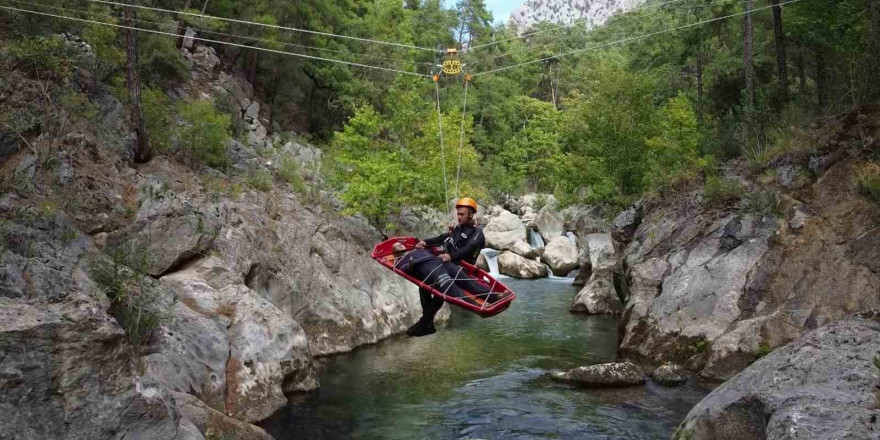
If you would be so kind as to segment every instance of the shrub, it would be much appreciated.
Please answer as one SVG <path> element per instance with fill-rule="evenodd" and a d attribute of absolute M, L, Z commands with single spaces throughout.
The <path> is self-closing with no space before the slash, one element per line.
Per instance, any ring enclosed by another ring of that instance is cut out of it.
<path fill-rule="evenodd" d="M 48 76 L 63 80 L 69 79 L 71 72 L 71 66 L 70 57 L 71 53 L 61 38 L 56 36 L 40 36 L 36 37 L 25 37 L 10 43 L 6 50 L 7 55 L 19 64 L 18 68 L 23 69 L 34 75 L 39 75 L 44 79 Z"/>
<path fill-rule="evenodd" d="M 291 186 L 292 189 L 298 193 L 303 194 L 306 190 L 305 184 L 299 172 L 299 164 L 291 157 L 287 156 L 282 158 L 277 172 L 280 177 Z"/>
<path fill-rule="evenodd" d="M 140 37 L 138 50 L 140 59 L 140 70 L 146 82 L 156 83 L 180 81 L 189 78 L 189 65 L 176 46 L 175 40 L 163 36 L 146 34 Z"/>
<path fill-rule="evenodd" d="M 272 175 L 268 171 L 262 170 L 251 171 L 244 182 L 255 189 L 262 191 L 268 191 L 273 187 L 273 182 Z"/>
<path fill-rule="evenodd" d="M 222 168 L 228 164 L 228 159 L 226 153 L 226 141 L 230 136 L 230 116 L 218 113 L 213 104 L 209 101 L 202 100 L 183 103 L 180 107 L 180 113 L 185 125 L 180 134 L 181 149 L 188 151 L 192 165 L 203 163 L 214 168 Z"/>
<path fill-rule="evenodd" d="M 158 328 L 161 317 L 157 307 L 159 296 L 149 283 L 149 270 L 151 263 L 149 255 L 144 247 L 124 243 L 119 246 L 110 249 L 105 256 L 94 259 L 90 265 L 90 273 L 92 278 L 111 301 L 110 313 L 123 328 L 131 350 L 132 362 L 141 370 L 140 360 L 144 347 L 148 344 L 153 331 Z"/>
<path fill-rule="evenodd" d="M 776 216 L 780 216 L 780 204 L 778 191 L 771 188 L 749 193 L 745 196 L 746 201 L 746 209 L 750 212 L 764 216 L 771 215 Z"/>
<path fill-rule="evenodd" d="M 860 192 L 871 199 L 875 202 L 880 203 L 880 165 L 874 164 L 869 164 L 857 170 L 856 174 Z"/>
<path fill-rule="evenodd" d="M 765 356 L 773 351 L 773 349 L 768 343 L 764 342 L 762 342 L 759 346 L 758 350 L 757 350 L 756 354 L 758 358 L 761 358 Z"/>
<path fill-rule="evenodd" d="M 707 176 L 704 186 L 705 201 L 710 204 L 717 203 L 725 203 L 739 200 L 743 193 L 743 189 L 739 182 L 735 180 L 722 178 L 715 176 Z"/>
<path fill-rule="evenodd" d="M 163 153 L 172 151 L 173 141 L 175 134 L 175 127 L 173 119 L 174 108 L 166 94 L 159 87 L 149 86 L 141 89 L 142 106 L 142 110 L 145 123 L 150 134 L 150 138 L 153 148 L 158 152 Z"/>

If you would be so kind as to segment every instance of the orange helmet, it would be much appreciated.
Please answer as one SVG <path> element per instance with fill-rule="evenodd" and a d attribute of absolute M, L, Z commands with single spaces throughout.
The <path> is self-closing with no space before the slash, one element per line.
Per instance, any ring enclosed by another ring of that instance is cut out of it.
<path fill-rule="evenodd" d="M 469 197 L 464 197 L 460 199 L 459 199 L 455 205 L 456 208 L 463 207 L 467 207 L 471 208 L 474 212 L 477 212 L 477 204 L 475 200 Z"/>

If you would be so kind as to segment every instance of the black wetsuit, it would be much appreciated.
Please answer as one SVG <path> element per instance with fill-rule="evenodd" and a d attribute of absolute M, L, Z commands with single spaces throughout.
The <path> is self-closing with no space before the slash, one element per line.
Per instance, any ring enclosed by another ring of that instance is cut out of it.
<path fill-rule="evenodd" d="M 446 253 L 450 255 L 451 261 L 443 263 L 443 267 L 450 278 L 455 281 L 455 285 L 476 295 L 488 295 L 489 289 L 473 280 L 462 271 L 462 267 L 456 263 L 460 261 L 465 261 L 471 264 L 475 264 L 478 255 L 485 245 L 485 239 L 482 229 L 474 225 L 469 224 L 456 226 L 450 233 L 445 233 L 435 237 L 424 239 L 425 243 L 430 246 L 444 245 Z M 430 291 L 420 288 L 420 299 L 424 317 L 432 318 L 443 305 L 442 298 L 434 297 Z"/>
<path fill-rule="evenodd" d="M 461 298 L 471 303 L 475 303 L 467 297 L 463 291 L 453 282 L 453 278 L 448 274 L 441 259 L 429 251 L 422 249 L 416 249 L 409 252 L 398 260 L 395 264 L 395 267 L 409 274 L 422 281 L 433 288 L 447 295 L 454 297 Z"/>

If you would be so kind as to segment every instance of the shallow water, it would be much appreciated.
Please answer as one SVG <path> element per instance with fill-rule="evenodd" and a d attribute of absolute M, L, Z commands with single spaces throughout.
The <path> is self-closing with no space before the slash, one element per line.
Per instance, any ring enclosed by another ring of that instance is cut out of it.
<path fill-rule="evenodd" d="M 652 383 L 640 387 L 600 390 L 575 388 L 550 381 L 546 376 L 548 370 L 614 361 L 617 343 L 617 323 L 615 318 L 569 314 L 568 309 L 577 290 L 566 280 L 546 280 L 531 281 L 504 279 L 505 284 L 517 292 L 517 299 L 506 312 L 487 320 L 455 308 L 449 326 L 440 327 L 436 334 L 420 338 L 396 337 L 323 362 L 319 390 L 292 398 L 291 404 L 279 411 L 262 426 L 279 440 L 308 439 L 466 439 L 667 439 L 687 413 L 708 391 L 694 384 L 676 388 L 662 387 Z"/>

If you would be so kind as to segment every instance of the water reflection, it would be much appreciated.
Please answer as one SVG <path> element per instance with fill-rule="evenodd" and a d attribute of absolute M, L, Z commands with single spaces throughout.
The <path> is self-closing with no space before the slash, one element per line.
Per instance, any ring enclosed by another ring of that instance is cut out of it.
<path fill-rule="evenodd" d="M 469 438 L 502 439 L 668 439 L 676 424 L 707 391 L 693 385 L 671 389 L 653 384 L 625 389 L 585 390 L 554 383 L 545 376 L 550 369 L 614 361 L 617 343 L 616 318 L 573 315 L 567 312 L 576 290 L 569 283 L 550 280 L 526 281 L 504 280 L 519 296 L 508 311 L 487 320 L 455 309 L 451 324 L 431 336 L 420 338 L 396 337 L 379 344 L 323 361 L 320 390 L 296 397 L 263 425 L 277 439 L 448 439 Z"/>

